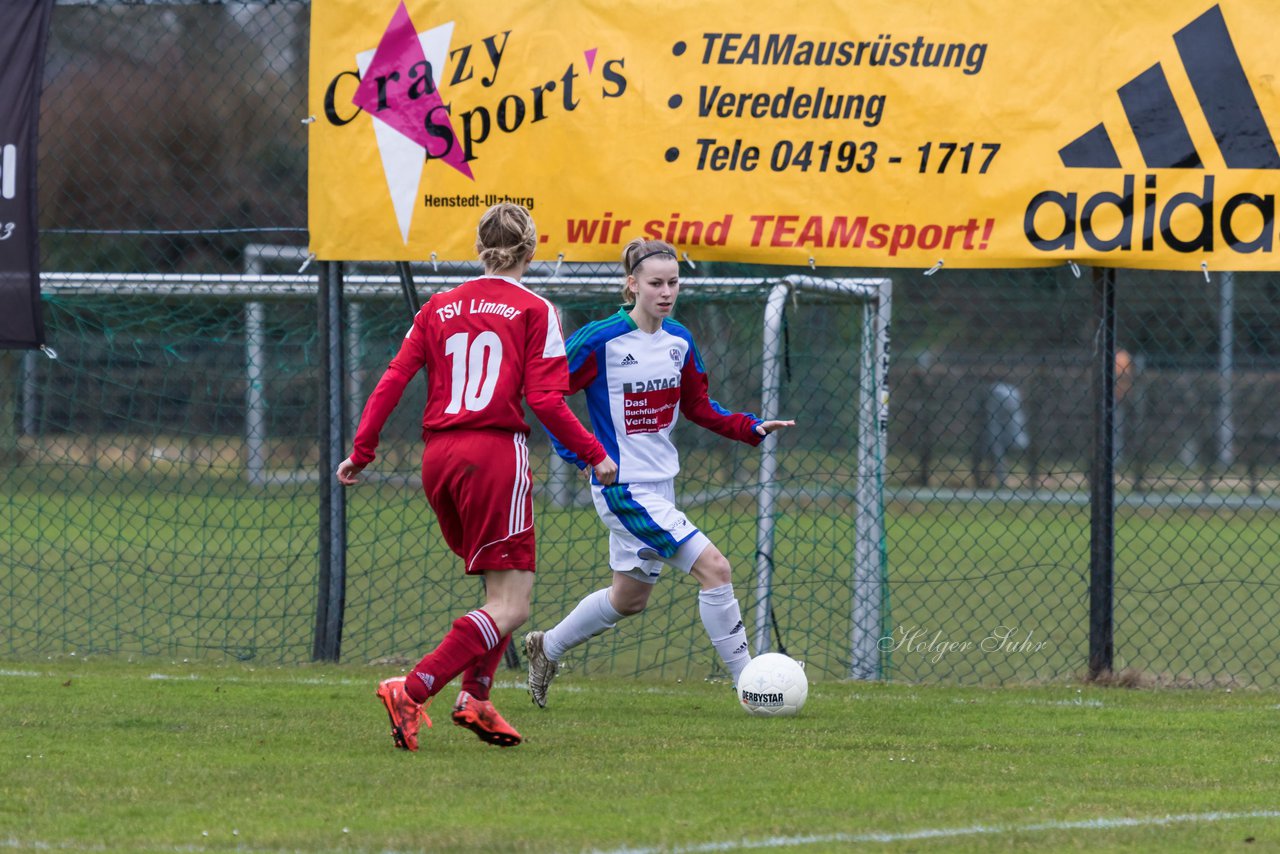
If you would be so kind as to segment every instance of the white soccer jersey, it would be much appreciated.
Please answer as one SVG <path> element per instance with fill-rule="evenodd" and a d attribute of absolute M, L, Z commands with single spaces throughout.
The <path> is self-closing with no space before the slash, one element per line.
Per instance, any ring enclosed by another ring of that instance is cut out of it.
<path fill-rule="evenodd" d="M 665 320 L 659 330 L 653 334 L 639 330 L 625 308 L 609 318 L 586 325 L 571 337 L 567 346 L 570 376 L 570 393 L 585 389 L 590 419 L 596 436 L 619 465 L 618 482 L 652 482 L 672 479 L 679 471 L 679 455 L 669 436 L 681 413 L 697 424 L 729 438 L 756 445 L 763 439 L 754 429 L 762 420 L 752 413 L 732 413 L 708 397 L 708 376 L 689 330 L 674 320 Z M 556 442 L 559 455 L 583 467 L 583 463 Z"/>

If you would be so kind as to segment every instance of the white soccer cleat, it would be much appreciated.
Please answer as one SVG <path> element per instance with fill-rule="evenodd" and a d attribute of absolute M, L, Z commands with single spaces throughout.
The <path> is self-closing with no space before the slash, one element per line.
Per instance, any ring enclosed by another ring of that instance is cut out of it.
<path fill-rule="evenodd" d="M 544 632 L 535 631 L 527 634 L 523 642 L 528 664 L 528 690 L 534 703 L 541 708 L 546 708 L 548 688 L 557 672 L 557 662 L 550 660 L 543 651 Z"/>

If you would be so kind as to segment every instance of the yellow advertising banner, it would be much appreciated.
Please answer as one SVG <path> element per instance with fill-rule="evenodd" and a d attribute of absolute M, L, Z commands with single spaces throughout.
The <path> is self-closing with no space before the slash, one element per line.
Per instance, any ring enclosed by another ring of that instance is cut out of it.
<path fill-rule="evenodd" d="M 496 201 L 513 200 L 530 208 L 539 227 L 542 259 L 618 260 L 621 246 L 636 235 L 667 239 L 692 259 L 823 266 L 998 267 L 1075 263 L 1157 269 L 1262 270 L 1276 267 L 1275 199 L 1280 186 L 1280 56 L 1272 44 L 1280 7 L 1254 0 L 1041 0 L 1036 3 L 903 0 L 780 4 L 717 0 L 688 3 L 622 0 L 313 0 L 311 33 L 309 226 L 312 252 L 326 260 L 471 259 L 478 216 Z"/>

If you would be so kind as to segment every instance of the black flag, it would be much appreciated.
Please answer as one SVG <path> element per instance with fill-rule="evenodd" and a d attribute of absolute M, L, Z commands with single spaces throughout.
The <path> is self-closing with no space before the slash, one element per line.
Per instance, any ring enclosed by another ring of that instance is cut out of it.
<path fill-rule="evenodd" d="M 44 344 L 39 285 L 38 223 L 36 213 L 36 151 L 40 93 L 46 41 L 53 0 L 0 0 L 0 121 L 0 348 L 35 348 Z"/>

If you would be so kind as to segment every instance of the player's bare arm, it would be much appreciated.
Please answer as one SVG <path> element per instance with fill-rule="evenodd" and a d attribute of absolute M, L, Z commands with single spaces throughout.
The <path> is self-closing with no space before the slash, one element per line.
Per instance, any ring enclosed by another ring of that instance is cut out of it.
<path fill-rule="evenodd" d="M 754 427 L 757 434 L 761 436 L 766 436 L 780 429 L 795 426 L 795 420 L 771 420 L 764 421 Z"/>

